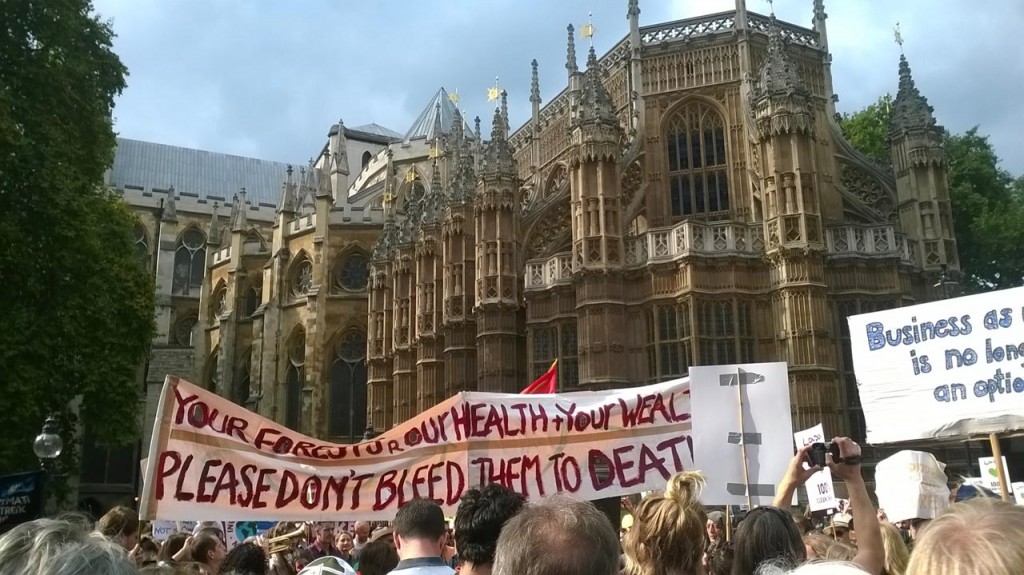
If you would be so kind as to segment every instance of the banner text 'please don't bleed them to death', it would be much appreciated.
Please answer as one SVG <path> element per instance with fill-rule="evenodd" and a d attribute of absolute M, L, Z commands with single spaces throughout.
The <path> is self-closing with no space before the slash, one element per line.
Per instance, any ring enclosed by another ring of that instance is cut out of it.
<path fill-rule="evenodd" d="M 176 520 L 216 518 L 294 520 L 338 517 L 380 519 L 391 517 L 404 502 L 417 497 L 434 499 L 452 511 L 465 489 L 495 481 L 530 497 L 540 497 L 562 492 L 589 500 L 660 488 L 673 473 L 693 467 L 689 382 L 684 380 L 628 390 L 539 396 L 475 393 L 462 393 L 367 442 L 356 444 L 329 444 L 299 434 L 180 379 L 169 377 L 165 384 L 146 471 L 142 512 L 145 518 Z"/>

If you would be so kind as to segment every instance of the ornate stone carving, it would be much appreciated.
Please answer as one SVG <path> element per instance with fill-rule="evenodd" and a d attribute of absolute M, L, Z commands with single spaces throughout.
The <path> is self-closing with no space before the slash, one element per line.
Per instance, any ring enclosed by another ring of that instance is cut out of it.
<path fill-rule="evenodd" d="M 638 162 L 632 162 L 623 173 L 621 180 L 621 191 L 622 205 L 626 207 L 630 207 L 638 192 L 643 184 L 643 172 Z"/>
<path fill-rule="evenodd" d="M 545 256 L 558 246 L 551 245 L 570 232 L 570 206 L 567 198 L 550 207 L 548 213 L 538 222 L 533 227 L 533 231 L 526 243 L 526 260 Z"/>
<path fill-rule="evenodd" d="M 840 184 L 848 192 L 862 202 L 878 215 L 880 221 L 893 222 L 897 217 L 894 200 L 878 180 L 874 178 L 864 169 L 848 163 L 840 163 Z"/>

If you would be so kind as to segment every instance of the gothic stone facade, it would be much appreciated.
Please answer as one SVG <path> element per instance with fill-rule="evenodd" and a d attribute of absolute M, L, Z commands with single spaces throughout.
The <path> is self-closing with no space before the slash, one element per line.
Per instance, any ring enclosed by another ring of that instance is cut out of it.
<path fill-rule="evenodd" d="M 546 105 L 540 100 L 538 64 L 533 62 L 532 119 L 515 131 L 510 130 L 504 94 L 486 143 L 441 89 L 404 136 L 373 125 L 351 130 L 338 122 L 320 153 L 302 170 L 280 165 L 271 199 L 235 193 L 228 222 L 221 222 L 209 199 L 181 201 L 189 190 L 144 192 L 167 199 L 144 220 L 160 284 L 162 338 L 153 358 L 194 355 L 193 379 L 249 408 L 307 434 L 342 441 L 358 441 L 367 426 L 383 431 L 461 390 L 517 392 L 559 359 L 559 388 L 569 390 L 632 386 L 684 376 L 692 365 L 772 361 L 789 363 L 794 425 L 800 428 L 822 422 L 831 433 L 863 436 L 845 317 L 938 298 L 934 285 L 942 265 L 958 270 L 939 127 L 903 59 L 893 112 L 891 169 L 872 164 L 843 139 L 836 123 L 825 15 L 821 0 L 815 0 L 810 29 L 749 12 L 741 0 L 733 12 L 642 27 L 636 1 L 628 2 L 629 33 L 601 58 L 591 50 L 581 71 L 569 27 L 566 89 Z M 150 369 L 148 381 L 155 385 L 163 374 Z"/>

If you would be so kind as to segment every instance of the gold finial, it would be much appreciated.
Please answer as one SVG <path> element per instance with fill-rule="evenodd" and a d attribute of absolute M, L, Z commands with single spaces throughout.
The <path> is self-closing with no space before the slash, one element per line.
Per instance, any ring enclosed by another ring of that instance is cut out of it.
<path fill-rule="evenodd" d="M 458 88 L 456 88 L 454 92 L 449 94 L 449 100 L 458 108 L 460 98 L 458 92 Z"/>
<path fill-rule="evenodd" d="M 500 98 L 501 91 L 499 87 L 499 78 L 497 75 L 495 78 L 495 82 L 493 87 L 488 88 L 488 102 L 495 101 L 495 106 L 498 107 L 498 102 Z"/>

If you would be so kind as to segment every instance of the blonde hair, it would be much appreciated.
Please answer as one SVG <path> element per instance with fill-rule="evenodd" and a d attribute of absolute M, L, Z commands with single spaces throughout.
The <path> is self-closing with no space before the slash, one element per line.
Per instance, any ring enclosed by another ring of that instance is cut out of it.
<path fill-rule="evenodd" d="M 663 494 L 649 496 L 642 500 L 635 510 L 633 526 L 623 539 L 623 548 L 625 556 L 625 575 L 665 575 L 669 573 L 695 574 L 700 572 L 706 539 L 707 516 L 699 500 L 700 494 L 706 482 L 704 477 L 698 472 L 683 472 L 675 475 L 670 479 Z"/>
<path fill-rule="evenodd" d="M 1024 546 L 1019 542 L 1024 541 L 1024 507 L 988 498 L 975 498 L 951 506 L 938 517 L 925 526 L 917 540 L 906 573 L 908 575 L 1000 575 L 1010 573 L 1024 573 Z"/>
<path fill-rule="evenodd" d="M 892 524 L 888 522 L 880 522 L 884 549 L 885 553 L 884 568 L 885 575 L 905 575 L 910 557 L 910 552 L 902 537 L 899 530 Z"/>
<path fill-rule="evenodd" d="M 824 559 L 827 553 L 828 549 L 833 543 L 832 539 L 820 533 L 809 533 L 803 536 L 804 545 L 813 553 L 813 557 L 808 554 L 808 560 L 820 560 Z"/>
<path fill-rule="evenodd" d="M 844 541 L 839 540 L 835 541 L 831 541 L 824 556 L 819 558 L 829 562 L 849 562 L 853 560 L 857 553 L 857 548 Z"/>

